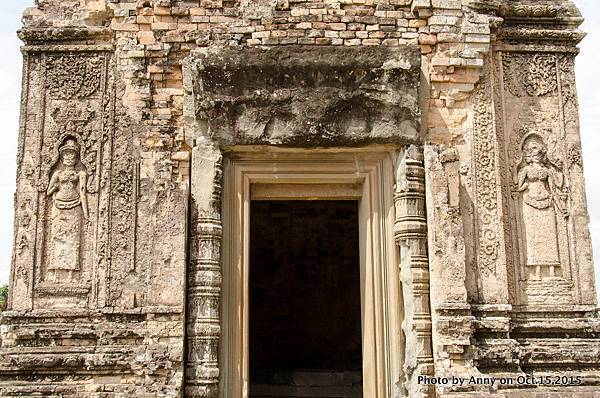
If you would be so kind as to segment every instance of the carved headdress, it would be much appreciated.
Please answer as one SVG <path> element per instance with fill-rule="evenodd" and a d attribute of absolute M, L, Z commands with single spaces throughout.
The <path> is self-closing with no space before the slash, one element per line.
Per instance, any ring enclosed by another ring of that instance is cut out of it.
<path fill-rule="evenodd" d="M 528 163 L 528 158 L 536 155 L 540 157 L 540 162 L 547 167 L 551 168 L 553 170 L 560 170 L 547 156 L 548 148 L 544 141 L 543 137 L 537 133 L 533 132 L 525 135 L 521 142 L 521 148 L 520 155 L 514 169 L 514 183 L 517 184 L 519 171 Z"/>
<path fill-rule="evenodd" d="M 59 148 L 59 153 L 63 153 L 63 152 L 68 150 L 73 151 L 79 154 L 80 148 L 75 139 L 71 138 L 67 138 Z"/>
<path fill-rule="evenodd" d="M 83 152 L 84 148 L 80 143 L 80 138 L 76 135 L 67 134 L 60 140 L 55 144 L 55 150 L 54 155 L 48 171 L 49 176 L 54 169 L 60 165 L 61 161 L 61 155 L 66 151 L 71 151 L 77 153 L 77 161 L 76 170 L 82 170 L 87 172 L 86 166 L 82 163 L 83 155 L 82 150 Z"/>
<path fill-rule="evenodd" d="M 542 137 L 536 134 L 531 134 L 526 136 L 523 142 L 522 147 L 522 154 L 523 158 L 527 163 L 527 158 L 533 156 L 539 156 L 542 163 L 547 163 L 547 148 L 543 141 Z"/>

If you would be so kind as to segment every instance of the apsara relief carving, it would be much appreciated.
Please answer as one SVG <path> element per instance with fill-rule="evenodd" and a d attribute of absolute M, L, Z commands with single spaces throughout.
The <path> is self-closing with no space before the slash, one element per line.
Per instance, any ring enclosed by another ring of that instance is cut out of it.
<path fill-rule="evenodd" d="M 86 227 L 86 223 L 89 217 L 87 195 L 87 173 L 80 159 L 80 147 L 74 138 L 69 137 L 58 147 L 59 159 L 54 168 L 46 194 L 52 198 L 51 219 L 48 246 L 48 257 L 47 278 L 53 282 L 65 280 L 69 282 L 73 280 L 73 274 L 80 270 L 81 233 Z"/>
<path fill-rule="evenodd" d="M 110 186 L 106 185 L 106 174 L 112 169 L 113 101 L 108 68 L 110 57 L 105 51 L 57 51 L 30 54 L 31 62 L 40 68 L 26 70 L 38 86 L 31 88 L 36 92 L 30 97 L 42 107 L 38 113 L 30 115 L 25 128 L 29 146 L 24 148 L 22 174 L 37 192 L 36 199 L 30 201 L 32 234 L 18 233 L 22 248 L 18 254 L 25 262 L 29 257 L 34 269 L 34 281 L 31 286 L 34 292 L 33 308 L 48 308 L 63 305 L 86 307 L 97 301 L 98 286 L 106 283 L 96 276 L 101 252 L 106 246 L 106 224 L 98 220 L 104 216 L 111 200 Z"/>
<path fill-rule="evenodd" d="M 561 265 L 560 252 L 558 244 L 557 217 L 567 217 L 566 200 L 566 194 L 563 190 L 565 182 L 563 174 L 558 167 L 547 158 L 547 148 L 539 134 L 532 133 L 524 139 L 522 147 L 522 159 L 518 165 L 516 188 L 521 195 L 523 227 L 526 255 L 526 266 L 534 268 L 533 278 L 541 279 L 541 268 L 547 269 L 549 276 L 556 276 L 555 269 Z"/>
<path fill-rule="evenodd" d="M 507 108 L 506 136 L 508 161 L 512 172 L 512 210 L 515 215 L 512 228 L 514 238 L 521 299 L 526 303 L 535 304 L 568 303 L 573 302 L 573 281 L 577 276 L 573 248 L 573 222 L 570 209 L 571 193 L 571 168 L 580 162 L 577 146 L 566 139 L 568 126 L 577 124 L 577 114 L 569 115 L 576 103 L 571 54 L 508 52 L 501 55 Z"/>

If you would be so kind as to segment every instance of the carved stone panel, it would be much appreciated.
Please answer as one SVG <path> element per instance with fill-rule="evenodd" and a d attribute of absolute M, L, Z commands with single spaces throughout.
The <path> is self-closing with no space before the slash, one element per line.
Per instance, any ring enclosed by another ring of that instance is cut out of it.
<path fill-rule="evenodd" d="M 98 287 L 96 275 L 105 245 L 102 216 L 107 214 L 108 200 L 100 198 L 108 194 L 108 186 L 100 182 L 110 168 L 110 151 L 112 92 L 108 76 L 110 53 L 102 51 L 59 51 L 27 54 L 27 59 L 34 69 L 25 71 L 29 86 L 24 95 L 28 101 L 28 108 L 24 112 L 26 123 L 22 124 L 21 138 L 26 144 L 20 148 L 19 167 L 22 174 L 21 182 L 35 189 L 17 188 L 17 201 L 22 217 L 23 231 L 17 231 L 18 248 L 14 261 L 17 266 L 31 269 L 33 273 L 29 294 L 33 299 L 32 308 L 90 307 L 95 305 Z M 21 276 L 15 275 L 12 280 L 15 287 L 22 283 Z M 25 227 L 32 232 L 24 233 Z"/>
<path fill-rule="evenodd" d="M 573 217 L 573 196 L 582 191 L 583 181 L 577 174 L 580 163 L 577 114 L 572 64 L 572 55 L 547 52 L 504 52 L 499 56 L 503 81 L 502 97 L 507 167 L 511 175 L 509 180 L 512 232 L 517 280 L 518 300 L 520 304 L 540 305 L 581 303 L 581 297 L 577 291 L 579 268 L 585 265 L 578 261 L 575 249 L 577 244 L 575 236 L 579 221 Z"/>
<path fill-rule="evenodd" d="M 495 120 L 494 105 L 492 98 L 493 89 L 491 67 L 487 64 L 484 73 L 473 96 L 473 116 L 472 159 L 473 197 L 475 213 L 475 231 L 476 246 L 474 255 L 476 263 L 478 296 L 481 302 L 494 303 L 502 303 L 508 301 L 510 280 L 506 267 L 506 249 L 505 245 L 503 212 L 499 190 L 501 179 L 499 156 L 500 151 Z"/>

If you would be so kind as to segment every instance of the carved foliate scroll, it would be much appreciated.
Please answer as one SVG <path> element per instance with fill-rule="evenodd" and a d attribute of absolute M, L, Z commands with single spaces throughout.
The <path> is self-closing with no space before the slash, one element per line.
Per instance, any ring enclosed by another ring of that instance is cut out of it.
<path fill-rule="evenodd" d="M 514 95 L 518 97 L 529 96 L 557 96 L 558 83 L 556 78 L 557 64 L 557 60 L 555 54 L 535 53 L 532 55 L 526 54 L 504 55 L 502 60 L 505 71 L 504 78 L 504 82 L 507 89 Z"/>
<path fill-rule="evenodd" d="M 404 319 L 402 327 L 406 344 L 404 366 L 406 380 L 404 388 L 409 397 L 427 397 L 433 394 L 431 387 L 418 382 L 419 376 L 433 375 L 433 360 L 431 336 L 431 318 L 429 292 L 429 265 L 427 249 L 427 221 L 425 211 L 425 174 L 422 148 L 411 145 L 403 150 L 397 163 L 394 198 L 396 215 L 394 229 L 395 238 L 401 252 L 401 268 L 400 275 L 405 304 L 404 309 Z"/>
<path fill-rule="evenodd" d="M 136 158 L 134 146 L 134 132 L 129 119 L 121 108 L 116 108 L 115 113 L 115 135 L 118 139 L 112 140 L 112 150 L 111 169 L 107 177 L 107 186 L 110 190 L 110 200 L 109 217 L 110 221 L 109 238 L 109 246 L 110 260 L 108 264 L 107 276 L 108 282 L 107 304 L 119 308 L 132 308 L 145 305 L 145 298 L 141 289 L 133 286 L 139 284 L 143 270 L 136 268 L 136 230 L 138 223 L 137 215 L 138 210 L 139 162 Z"/>
<path fill-rule="evenodd" d="M 563 120 L 566 130 L 572 129 L 579 130 L 579 109 L 575 76 L 575 56 L 572 54 L 560 54 L 558 57 L 558 71 L 560 79 L 560 93 L 562 101 L 561 105 L 562 109 Z"/>
<path fill-rule="evenodd" d="M 488 81 L 480 81 L 479 87 L 475 94 L 476 104 L 474 108 L 474 127 L 475 131 L 474 144 L 475 177 L 478 224 L 478 238 L 477 261 L 480 272 L 484 275 L 493 275 L 496 271 L 496 266 L 499 255 L 499 236 L 501 232 L 499 228 L 498 203 L 497 192 L 498 187 L 496 154 L 497 150 L 495 128 L 491 100 L 491 89 Z"/>
<path fill-rule="evenodd" d="M 49 94 L 52 98 L 66 100 L 75 98 L 80 99 L 89 97 L 94 94 L 100 89 L 104 70 L 104 62 L 102 58 L 95 55 L 86 55 L 78 53 L 68 53 L 64 54 L 58 54 L 49 56 L 46 62 L 48 75 L 47 86 Z"/>

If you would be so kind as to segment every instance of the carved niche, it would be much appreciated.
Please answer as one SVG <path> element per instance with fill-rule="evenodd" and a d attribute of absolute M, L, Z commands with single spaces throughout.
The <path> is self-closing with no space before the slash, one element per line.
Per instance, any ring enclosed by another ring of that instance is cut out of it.
<path fill-rule="evenodd" d="M 25 132 L 26 141 L 38 130 L 41 134 L 36 152 L 28 148 L 24 158 L 30 158 L 33 169 L 26 178 L 30 179 L 37 189 L 37 228 L 35 240 L 35 257 L 34 308 L 48 308 L 65 306 L 87 307 L 93 299 L 89 293 L 97 291 L 95 273 L 99 267 L 98 250 L 104 243 L 106 233 L 100 230 L 105 227 L 99 220 L 99 214 L 107 214 L 109 202 L 106 198 L 109 187 L 100 182 L 110 174 L 110 160 L 112 133 L 112 91 L 108 77 L 109 53 L 102 51 L 35 53 L 41 64 L 41 108 L 36 129 L 27 128 Z"/>
<path fill-rule="evenodd" d="M 573 141 L 575 132 L 569 132 L 569 125 L 574 125 L 577 115 L 576 111 L 571 114 L 573 107 L 577 108 L 573 73 L 570 64 L 573 55 L 542 52 L 503 52 L 500 57 L 502 79 L 504 142 L 506 146 L 507 165 L 512 176 L 506 181 L 510 188 L 511 232 L 517 279 L 518 300 L 520 304 L 571 304 L 576 300 L 574 285 L 577 264 L 573 262 L 574 225 L 571 215 L 571 190 L 572 182 L 571 165 L 580 163 L 579 145 Z"/>

